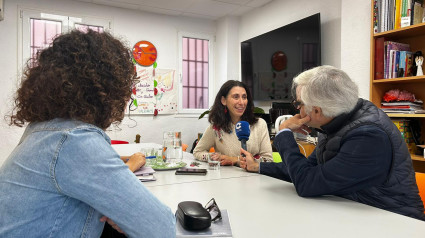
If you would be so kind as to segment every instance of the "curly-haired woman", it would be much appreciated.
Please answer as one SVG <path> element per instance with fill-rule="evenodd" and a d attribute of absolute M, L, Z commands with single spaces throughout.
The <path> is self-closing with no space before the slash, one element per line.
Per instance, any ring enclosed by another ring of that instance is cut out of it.
<path fill-rule="evenodd" d="M 22 126 L 29 123 L 19 143 L 0 169 L 0 234 L 10 237 L 99 237 L 103 228 L 105 219 L 131 237 L 175 237 L 175 219 L 170 209 L 153 196 L 131 171 L 143 166 L 146 158 L 140 153 L 131 156 L 127 165 L 123 163 L 119 156 L 110 145 L 110 139 L 103 131 L 113 123 L 118 123 L 122 121 L 126 104 L 130 97 L 135 73 L 129 49 L 108 33 L 86 32 L 73 31 L 55 38 L 51 46 L 41 51 L 36 58 L 35 65 L 26 69 L 22 82 L 15 99 L 15 107 L 10 117 L 10 125 Z"/>
<path fill-rule="evenodd" d="M 272 150 L 266 122 L 260 118 L 256 118 L 253 111 L 254 107 L 251 94 L 246 85 L 242 82 L 234 80 L 230 80 L 223 84 L 216 96 L 214 103 L 209 114 L 209 121 L 211 125 L 206 129 L 193 152 L 195 158 L 202 161 L 207 161 L 207 155 L 211 147 L 214 147 L 216 153 L 213 154 L 215 160 L 219 160 L 222 165 L 237 165 L 240 153 L 241 143 L 238 139 L 235 130 L 236 123 L 240 121 L 247 121 L 250 126 L 250 136 L 247 145 L 248 151 L 261 161 L 268 162 L 272 162 Z"/>

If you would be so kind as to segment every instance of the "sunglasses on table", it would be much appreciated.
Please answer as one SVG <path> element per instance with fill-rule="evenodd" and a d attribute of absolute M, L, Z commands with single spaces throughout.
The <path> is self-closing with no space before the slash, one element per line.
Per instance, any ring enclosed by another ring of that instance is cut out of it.
<path fill-rule="evenodd" d="M 220 209 L 219 208 L 213 197 L 205 206 L 204 208 L 210 213 L 211 217 L 211 221 L 213 221 L 213 222 L 222 218 Z"/>

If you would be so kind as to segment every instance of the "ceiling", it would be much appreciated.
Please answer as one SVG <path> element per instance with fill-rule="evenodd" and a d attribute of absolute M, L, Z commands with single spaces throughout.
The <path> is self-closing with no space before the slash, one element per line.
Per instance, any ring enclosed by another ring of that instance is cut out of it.
<path fill-rule="evenodd" d="M 87 2 L 96 4 L 143 11 L 175 16 L 184 16 L 216 20 L 222 17 L 229 16 L 239 16 L 254 9 L 261 7 L 272 1 L 273 0 L 75 0 L 73 1 Z"/>

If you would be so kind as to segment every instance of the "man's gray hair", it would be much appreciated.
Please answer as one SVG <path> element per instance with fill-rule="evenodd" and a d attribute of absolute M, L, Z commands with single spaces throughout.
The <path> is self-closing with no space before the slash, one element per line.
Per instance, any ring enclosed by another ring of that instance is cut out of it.
<path fill-rule="evenodd" d="M 350 112 L 355 106 L 358 100 L 358 87 L 345 72 L 332 66 L 324 65 L 326 66 L 319 66 L 303 72 L 294 78 L 292 86 L 292 92 L 299 93 L 299 97 L 304 105 L 305 112 L 308 114 L 312 111 L 312 107 L 316 106 L 322 109 L 323 116 L 328 117 L 335 117 L 341 114 Z"/>

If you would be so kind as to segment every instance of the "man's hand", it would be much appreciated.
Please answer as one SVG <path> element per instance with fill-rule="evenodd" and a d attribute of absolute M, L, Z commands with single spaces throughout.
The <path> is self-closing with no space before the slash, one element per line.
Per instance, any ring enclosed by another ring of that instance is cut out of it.
<path fill-rule="evenodd" d="M 112 220 L 105 216 L 102 216 L 100 219 L 101 222 L 105 222 L 106 221 L 109 225 L 120 233 L 125 234 L 118 226 L 118 225 L 113 222 Z"/>
<path fill-rule="evenodd" d="M 259 165 L 254 159 L 252 155 L 252 154 L 241 148 L 240 151 L 241 151 L 240 162 L 240 167 L 250 172 L 258 172 L 259 170 Z"/>
<path fill-rule="evenodd" d="M 309 134 L 312 130 L 307 126 L 305 124 L 309 122 L 310 122 L 311 118 L 308 115 L 302 119 L 300 114 L 296 114 L 296 115 L 284 121 L 280 124 L 279 130 L 281 130 L 287 128 L 294 132 L 300 133 L 305 135 Z"/>
<path fill-rule="evenodd" d="M 137 170 L 145 165 L 146 161 L 145 155 L 139 152 L 136 153 L 129 157 L 127 162 L 126 163 L 126 164 L 132 172 L 136 171 Z"/>

